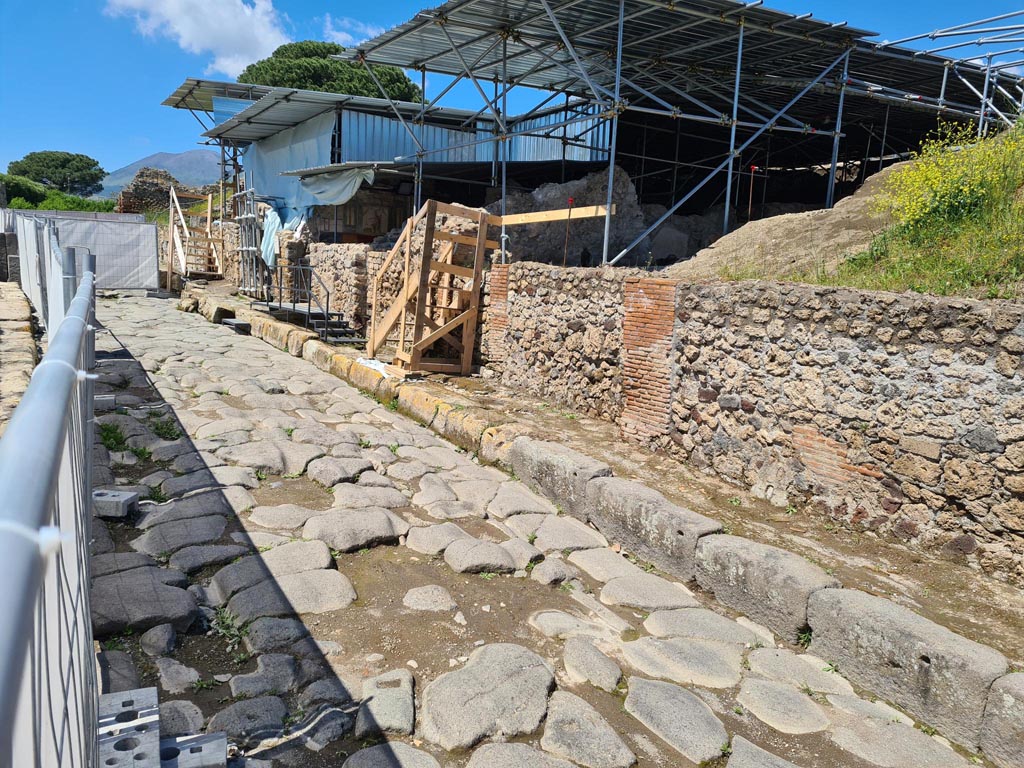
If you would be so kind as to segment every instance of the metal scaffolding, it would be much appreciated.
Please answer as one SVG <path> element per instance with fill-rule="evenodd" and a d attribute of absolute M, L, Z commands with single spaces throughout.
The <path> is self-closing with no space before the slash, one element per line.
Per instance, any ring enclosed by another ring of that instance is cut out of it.
<path fill-rule="evenodd" d="M 924 52 L 904 45 L 921 40 L 972 37 L 975 44 L 1024 42 L 1024 24 L 984 25 L 1024 15 L 1022 11 L 894 42 L 872 43 L 873 32 L 763 8 L 762 0 L 742 3 L 727 0 L 451 0 L 335 58 L 359 63 L 372 74 L 372 65 L 390 65 L 454 78 L 424 109 L 433 107 L 459 82 L 470 82 L 495 125 L 493 135 L 473 142 L 496 142 L 504 201 L 508 142 L 520 136 L 558 137 L 567 145 L 578 143 L 593 129 L 594 115 L 611 126 L 608 151 L 608 203 L 611 207 L 616 162 L 627 156 L 656 167 L 649 175 L 671 176 L 671 204 L 653 226 L 616 254 L 610 254 L 611 220 L 606 218 L 602 263 L 617 264 L 696 194 L 724 174 L 724 232 L 729 231 L 731 195 L 747 159 L 763 156 L 779 164 L 827 167 L 826 208 L 836 202 L 838 170 L 852 162 L 867 164 L 876 143 L 879 165 L 934 127 L 936 117 L 977 122 L 980 136 L 998 123 L 1012 125 L 1024 104 L 1024 82 L 1007 56 L 1024 48 L 1012 48 L 969 59 L 939 55 L 958 46 L 952 43 Z M 654 142 L 643 141 L 638 152 L 622 152 L 620 132 L 629 127 L 626 116 L 656 131 L 669 124 L 676 132 L 671 159 L 657 155 Z M 679 159 L 681 124 L 692 124 L 705 152 L 721 141 L 713 136 L 715 129 L 727 132 L 724 154 Z M 511 118 L 507 113 L 508 93 L 527 87 L 549 93 L 535 108 Z M 413 157 L 397 159 L 416 162 L 417 201 L 421 196 L 423 158 L 450 148 L 420 147 Z M 535 119 L 540 115 L 558 116 L 537 129 Z M 810 139 L 832 139 L 815 150 Z M 691 170 L 688 181 L 679 182 L 680 170 Z M 394 114 L 413 132 L 395 104 Z M 565 107 L 547 106 L 564 96 Z"/>

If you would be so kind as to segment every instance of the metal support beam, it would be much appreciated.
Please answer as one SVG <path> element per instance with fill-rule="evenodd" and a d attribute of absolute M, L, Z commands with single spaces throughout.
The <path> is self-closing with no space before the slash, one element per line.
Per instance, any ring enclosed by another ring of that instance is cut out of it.
<path fill-rule="evenodd" d="M 625 9 L 625 0 L 619 0 L 619 19 L 616 54 L 616 58 L 613 115 L 611 122 L 611 128 L 606 212 L 605 217 L 602 257 L 602 264 L 607 264 L 609 256 L 611 221 L 613 205 L 613 199 L 618 127 L 622 74 L 622 56 Z"/>
<path fill-rule="evenodd" d="M 737 50 L 730 131 L 730 138 L 727 173 L 725 200 L 723 223 L 723 235 L 728 234 L 730 222 L 730 202 L 733 180 L 734 161 L 736 156 L 736 138 L 740 93 L 744 35 L 745 26 L 741 20 L 738 37 Z"/>
<path fill-rule="evenodd" d="M 409 126 L 395 103 L 374 73 L 370 65 L 364 58 L 362 62 L 368 74 L 389 104 L 397 118 L 412 140 L 419 150 L 423 150 L 424 148 L 419 139 Z"/>
<path fill-rule="evenodd" d="M 835 201 L 835 185 L 840 142 L 847 83 L 849 75 L 849 63 L 850 57 L 849 52 L 845 56 L 835 128 L 829 177 L 826 198 L 826 209 L 831 209 Z"/>

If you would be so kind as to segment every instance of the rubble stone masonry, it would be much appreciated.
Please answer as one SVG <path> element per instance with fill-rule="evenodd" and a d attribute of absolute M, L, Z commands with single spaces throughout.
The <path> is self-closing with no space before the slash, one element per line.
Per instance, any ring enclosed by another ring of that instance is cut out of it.
<path fill-rule="evenodd" d="M 625 436 L 743 486 L 776 504 L 811 504 L 840 523 L 972 561 L 988 572 L 1024 585 L 1024 396 L 1021 357 L 1024 352 L 1024 306 L 1001 302 L 987 302 L 764 282 L 675 283 L 632 270 L 566 269 L 531 263 L 517 263 L 491 271 L 481 339 L 482 360 L 500 374 L 503 383 L 617 423 Z"/>

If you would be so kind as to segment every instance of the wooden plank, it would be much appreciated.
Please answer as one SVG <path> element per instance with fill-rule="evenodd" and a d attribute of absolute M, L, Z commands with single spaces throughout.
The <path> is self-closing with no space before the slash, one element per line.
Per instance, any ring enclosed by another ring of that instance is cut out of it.
<path fill-rule="evenodd" d="M 416 298 L 416 307 L 414 316 L 413 341 L 410 363 L 411 370 L 417 370 L 417 366 L 421 353 L 415 346 L 415 342 L 422 337 L 424 321 L 427 311 L 425 305 L 428 300 L 428 289 L 430 273 L 429 265 L 433 259 L 434 237 L 438 204 L 435 200 L 428 200 L 426 205 L 425 220 L 425 227 L 422 256 L 420 264 L 418 292 Z"/>
<path fill-rule="evenodd" d="M 478 241 L 476 247 L 470 304 L 466 313 L 467 321 L 463 327 L 463 348 L 460 372 L 463 376 L 468 376 L 471 372 L 479 308 L 485 247 L 485 240 L 488 224 L 489 215 L 485 211 L 481 211 L 479 216 Z M 464 298 L 464 294 L 460 294 L 460 298 Z"/>
<path fill-rule="evenodd" d="M 461 372 L 462 366 L 461 362 L 457 361 L 449 362 L 436 362 L 432 360 L 422 360 L 417 365 L 417 370 L 420 371 L 457 374 Z"/>
<path fill-rule="evenodd" d="M 469 235 L 462 235 L 451 233 L 444 231 L 435 231 L 435 238 L 464 245 L 473 246 L 477 245 L 477 238 Z M 499 249 L 500 245 L 497 241 L 490 240 L 486 240 L 486 248 L 493 250 Z"/>
<path fill-rule="evenodd" d="M 542 211 L 501 216 L 490 216 L 490 224 L 507 226 L 576 219 L 600 217 L 607 214 L 607 206 L 600 205 L 576 208 Z M 617 207 L 613 204 L 611 212 L 614 216 Z"/>
<path fill-rule="evenodd" d="M 414 347 L 423 351 L 433 344 L 437 341 L 449 335 L 467 320 L 466 313 L 462 313 L 455 318 L 444 325 L 439 327 L 432 333 L 415 343 Z M 462 345 L 455 342 L 454 346 L 461 347 Z M 460 350 L 460 353 L 464 352 L 464 348 Z"/>
<path fill-rule="evenodd" d="M 435 213 L 440 213 L 475 220 L 478 218 L 479 210 L 451 203 L 445 203 L 429 200 L 428 205 L 433 203 Z"/>
<path fill-rule="evenodd" d="M 431 270 L 471 279 L 474 275 L 474 270 L 471 268 L 431 260 L 430 265 Z M 447 290 L 451 290 L 451 287 L 439 286 Z"/>

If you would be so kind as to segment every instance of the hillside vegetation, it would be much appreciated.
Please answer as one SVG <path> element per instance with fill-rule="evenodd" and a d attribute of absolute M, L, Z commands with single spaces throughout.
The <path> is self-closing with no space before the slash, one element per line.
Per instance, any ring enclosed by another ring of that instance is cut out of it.
<path fill-rule="evenodd" d="M 873 240 L 869 249 L 841 263 L 834 274 L 796 275 L 817 282 L 872 289 L 995 298 L 1022 298 L 1024 288 L 1024 124 L 988 139 L 976 140 L 970 127 L 944 125 L 924 145 L 913 161 L 890 176 L 875 202 L 876 209 L 886 211 L 892 218 L 892 225 Z"/>
<path fill-rule="evenodd" d="M 114 200 L 89 199 L 68 194 L 21 176 L 0 173 L 0 184 L 5 185 L 8 202 L 8 207 L 14 209 L 58 210 L 79 211 L 110 212 L 114 210 Z"/>

